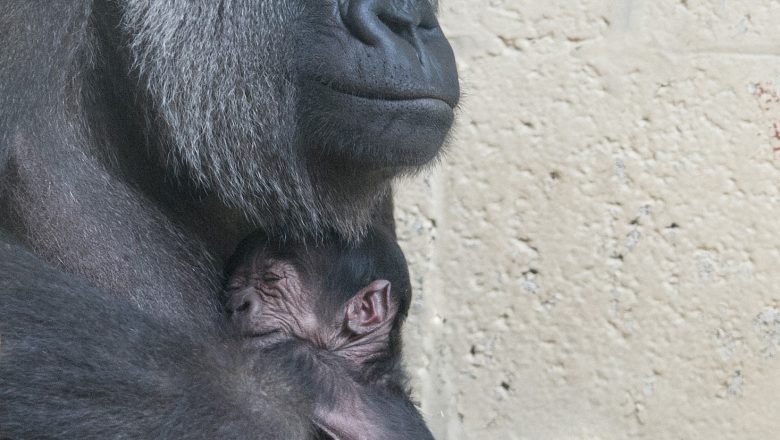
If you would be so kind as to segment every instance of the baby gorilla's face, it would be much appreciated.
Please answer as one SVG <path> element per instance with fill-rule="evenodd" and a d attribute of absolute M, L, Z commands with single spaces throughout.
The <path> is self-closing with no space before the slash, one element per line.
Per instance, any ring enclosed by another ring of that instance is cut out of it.
<path fill-rule="evenodd" d="M 317 307 L 323 295 L 334 294 L 325 291 L 324 282 L 318 279 L 307 278 L 302 270 L 289 260 L 274 257 L 261 245 L 257 250 L 247 253 L 229 276 L 226 288 L 226 305 L 230 321 L 250 345 L 263 347 L 292 337 L 309 342 L 318 348 L 329 351 L 360 365 L 387 355 L 391 350 L 390 343 L 394 320 L 399 308 L 397 300 L 391 297 L 390 281 L 374 280 L 357 292 L 345 292 L 352 286 L 359 285 L 358 280 L 334 280 L 337 289 L 344 289 L 343 295 L 337 295 L 331 298 L 348 298 L 334 310 L 325 311 L 326 307 Z M 325 267 L 317 267 L 308 271 L 317 274 L 326 273 Z M 323 264 L 332 264 L 322 258 Z"/>
<path fill-rule="evenodd" d="M 292 263 L 281 260 L 265 259 L 260 255 L 254 255 L 231 274 L 226 285 L 227 305 L 231 321 L 239 330 L 242 337 L 249 338 L 259 338 L 258 342 L 270 342 L 287 337 L 293 337 L 309 341 L 322 347 L 323 337 L 328 336 L 324 330 L 334 326 L 319 322 L 314 311 L 315 297 L 302 278 L 302 274 Z"/>

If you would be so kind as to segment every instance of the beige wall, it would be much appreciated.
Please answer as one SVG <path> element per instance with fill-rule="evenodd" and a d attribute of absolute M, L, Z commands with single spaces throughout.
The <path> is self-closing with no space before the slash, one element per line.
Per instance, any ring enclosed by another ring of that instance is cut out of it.
<path fill-rule="evenodd" d="M 407 360 L 417 396 L 438 439 L 602 438 L 607 439 L 780 439 L 780 77 L 780 1 L 773 0 L 442 0 L 442 21 L 457 53 L 464 87 L 463 111 L 449 151 L 441 167 L 398 186 L 399 229 L 418 291 L 407 331 Z"/>

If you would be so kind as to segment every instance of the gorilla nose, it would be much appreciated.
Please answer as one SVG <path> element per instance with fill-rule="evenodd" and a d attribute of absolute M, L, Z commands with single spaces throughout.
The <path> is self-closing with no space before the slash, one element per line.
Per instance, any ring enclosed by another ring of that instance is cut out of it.
<path fill-rule="evenodd" d="M 245 315 L 252 316 L 260 309 L 260 300 L 252 289 L 246 289 L 232 294 L 231 295 L 226 305 L 227 311 L 230 315 Z"/>
<path fill-rule="evenodd" d="M 342 7 L 342 16 L 347 26 L 355 36 L 366 44 L 373 46 L 403 44 L 410 44 L 419 54 L 421 45 L 419 31 L 432 30 L 439 26 L 431 3 L 427 0 L 351 0 Z"/>

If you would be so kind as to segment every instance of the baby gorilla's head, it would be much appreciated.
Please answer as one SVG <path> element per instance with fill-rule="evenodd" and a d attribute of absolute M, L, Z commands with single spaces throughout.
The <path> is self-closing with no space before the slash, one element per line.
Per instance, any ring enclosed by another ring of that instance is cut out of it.
<path fill-rule="evenodd" d="M 404 379 L 400 364 L 401 342 L 400 331 L 410 303 L 411 289 L 406 261 L 394 238 L 381 230 L 373 230 L 357 245 L 333 239 L 317 247 L 271 239 L 258 232 L 243 241 L 227 266 L 227 283 L 225 291 L 225 303 L 231 322 L 244 338 L 248 338 L 261 345 L 292 337 L 307 341 L 319 348 L 333 353 L 351 362 L 366 380 L 403 387 Z"/>

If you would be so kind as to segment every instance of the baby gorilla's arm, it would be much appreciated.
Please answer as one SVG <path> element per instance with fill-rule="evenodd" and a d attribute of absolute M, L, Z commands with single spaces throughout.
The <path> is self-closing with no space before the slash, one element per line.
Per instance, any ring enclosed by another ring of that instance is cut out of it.
<path fill-rule="evenodd" d="M 313 423 L 335 440 L 434 440 L 421 415 L 405 393 L 390 391 L 374 385 L 361 383 L 353 365 L 332 353 L 317 349 L 309 344 L 299 341 L 291 341 L 279 345 L 280 357 L 287 359 L 308 381 L 305 385 L 313 397 Z"/>

